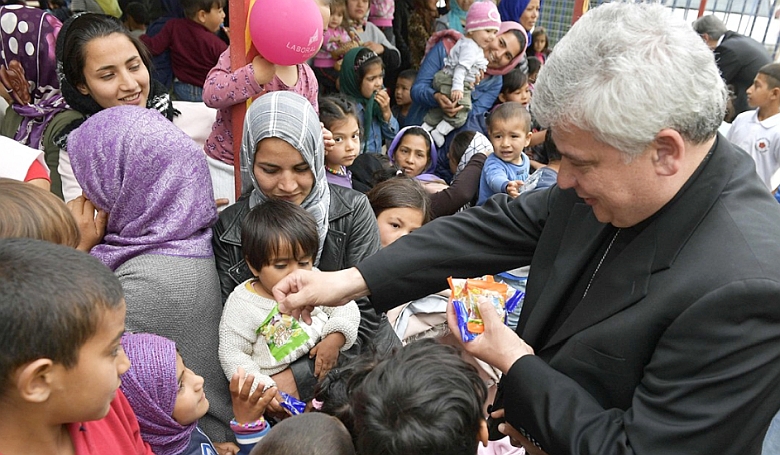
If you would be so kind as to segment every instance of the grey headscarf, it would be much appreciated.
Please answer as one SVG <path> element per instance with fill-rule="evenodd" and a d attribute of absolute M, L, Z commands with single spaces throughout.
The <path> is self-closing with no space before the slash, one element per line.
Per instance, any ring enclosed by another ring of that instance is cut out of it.
<path fill-rule="evenodd" d="M 319 119 L 313 107 L 307 99 L 293 92 L 280 91 L 266 94 L 260 97 L 251 104 L 245 116 L 241 148 L 241 168 L 242 194 L 252 189 L 249 201 L 250 208 L 267 200 L 267 195 L 263 194 L 253 173 L 254 161 L 257 145 L 261 140 L 271 137 L 282 139 L 299 151 L 302 157 L 310 167 L 314 175 L 314 184 L 311 191 L 300 205 L 315 217 L 318 226 L 319 246 L 315 265 L 319 263 L 325 238 L 327 234 L 330 197 L 324 166 L 324 144 Z"/>

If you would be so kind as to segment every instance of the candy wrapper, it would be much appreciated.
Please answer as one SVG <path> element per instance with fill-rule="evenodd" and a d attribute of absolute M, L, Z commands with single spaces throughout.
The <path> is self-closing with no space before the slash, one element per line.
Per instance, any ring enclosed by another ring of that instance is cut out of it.
<path fill-rule="evenodd" d="M 508 313 L 512 312 L 524 295 L 504 283 L 495 282 L 492 275 L 476 279 L 464 279 L 448 278 L 452 292 L 452 301 L 463 342 L 471 342 L 480 334 L 484 332 L 484 326 L 479 309 L 478 303 L 481 298 L 487 298 L 492 303 L 500 317 L 506 322 Z"/>
<path fill-rule="evenodd" d="M 298 321 L 291 316 L 280 313 L 277 304 L 257 329 L 256 333 L 264 338 L 272 355 L 277 361 L 281 361 L 288 355 L 304 344 L 309 340 L 309 336 L 303 329 Z"/>
<path fill-rule="evenodd" d="M 306 403 L 284 392 L 280 391 L 278 393 L 282 396 L 283 400 L 280 404 L 283 408 L 290 412 L 291 415 L 295 415 L 302 414 L 306 406 Z"/>

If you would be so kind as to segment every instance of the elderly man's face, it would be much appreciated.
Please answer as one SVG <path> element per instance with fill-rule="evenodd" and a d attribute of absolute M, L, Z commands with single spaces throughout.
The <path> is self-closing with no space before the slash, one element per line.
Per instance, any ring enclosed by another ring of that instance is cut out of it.
<path fill-rule="evenodd" d="M 563 189 L 573 188 L 586 204 L 591 206 L 596 217 L 601 223 L 610 223 L 618 227 L 629 227 L 637 224 L 652 215 L 663 203 L 653 189 L 657 175 L 651 159 L 652 154 L 647 150 L 627 163 L 625 154 L 614 148 L 597 141 L 590 133 L 574 128 L 564 129 L 554 128 L 553 139 L 562 156 L 557 183 Z"/>

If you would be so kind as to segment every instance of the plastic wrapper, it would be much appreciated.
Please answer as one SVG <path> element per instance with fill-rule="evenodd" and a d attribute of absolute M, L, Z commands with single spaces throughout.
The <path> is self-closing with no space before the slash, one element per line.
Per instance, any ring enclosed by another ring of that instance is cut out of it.
<path fill-rule="evenodd" d="M 279 404 L 292 415 L 297 415 L 303 413 L 306 407 L 306 403 L 284 392 L 278 391 L 279 395 L 283 398 L 283 401 Z"/>
<path fill-rule="evenodd" d="M 272 355 L 277 361 L 281 361 L 288 355 L 303 345 L 309 340 L 309 336 L 303 329 L 298 321 L 290 315 L 280 313 L 277 304 L 261 324 L 256 331 L 258 335 L 264 337 L 266 343 Z"/>
<path fill-rule="evenodd" d="M 484 332 L 484 326 L 478 304 L 481 298 L 487 298 L 494 306 L 498 314 L 506 324 L 507 314 L 512 312 L 523 297 L 523 293 L 519 293 L 514 289 L 504 283 L 495 282 L 492 276 L 487 276 L 482 278 L 472 279 L 466 279 L 448 278 L 452 292 L 452 302 L 455 312 L 461 337 L 464 342 L 469 342 L 473 340 L 480 334 Z"/>

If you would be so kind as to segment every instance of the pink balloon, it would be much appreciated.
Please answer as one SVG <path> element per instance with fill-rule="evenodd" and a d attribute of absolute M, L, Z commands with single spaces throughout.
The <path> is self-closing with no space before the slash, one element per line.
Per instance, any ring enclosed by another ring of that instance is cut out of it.
<path fill-rule="evenodd" d="M 313 0 L 256 0 L 249 16 L 249 30 L 251 38 L 257 51 L 266 59 L 275 64 L 287 66 L 303 63 L 319 51 L 322 42 L 323 22 L 319 8 Z"/>

